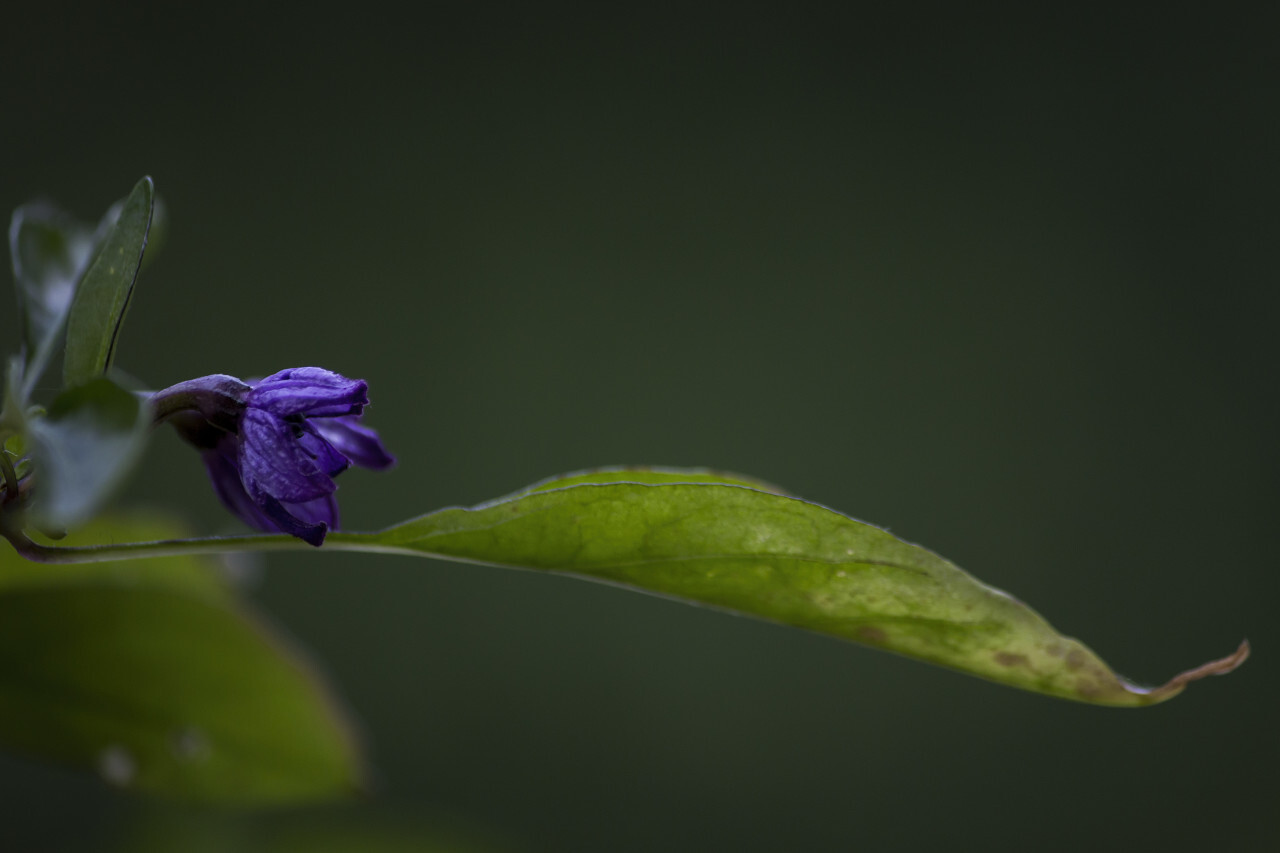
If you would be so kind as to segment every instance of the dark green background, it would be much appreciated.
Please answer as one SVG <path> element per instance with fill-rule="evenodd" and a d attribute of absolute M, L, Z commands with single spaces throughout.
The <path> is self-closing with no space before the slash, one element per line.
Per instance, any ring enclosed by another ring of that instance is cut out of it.
<path fill-rule="evenodd" d="M 1154 14 L 906 6 L 757 12 L 649 6 L 526 9 L 482 4 L 402 17 L 364 5 L 299 10 L 99 6 L 9 15 L 0 33 L 0 209 L 45 193 L 89 219 L 150 173 L 169 207 L 169 237 L 139 284 L 118 363 L 154 387 L 217 371 L 248 376 L 311 363 L 370 380 L 371 418 L 402 461 L 391 475 L 344 474 L 341 494 L 349 527 L 370 528 L 443 505 L 474 503 L 560 471 L 613 463 L 705 465 L 751 473 L 925 544 L 1027 601 L 1133 678 L 1153 683 L 1252 639 L 1253 662 L 1164 706 L 1125 713 L 1026 695 L 835 641 L 580 582 L 485 568 L 386 557 L 303 554 L 265 558 L 256 598 L 321 660 L 365 730 L 381 786 L 371 803 L 249 818 L 157 807 L 60 770 L 0 757 L 0 847 L 56 849 L 240 847 L 278 823 L 459 833 L 517 850 L 1037 849 L 1261 850 L 1275 835 L 1277 564 L 1276 292 L 1278 5 L 1228 10 L 1171 3 Z M 162 433 L 124 498 L 187 511 L 204 531 L 230 529 L 193 454 Z M 0 331 L 11 352 L 16 324 L 6 309 Z"/>

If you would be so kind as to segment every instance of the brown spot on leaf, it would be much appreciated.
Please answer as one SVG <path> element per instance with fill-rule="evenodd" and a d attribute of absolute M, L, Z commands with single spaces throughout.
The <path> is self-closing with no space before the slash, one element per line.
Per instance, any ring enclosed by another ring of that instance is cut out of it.
<path fill-rule="evenodd" d="M 1000 665 L 1008 667 L 1029 665 L 1029 661 L 1027 657 L 1022 654 L 1003 652 L 997 652 L 994 656 L 995 661 Z"/>
<path fill-rule="evenodd" d="M 864 625 L 856 629 L 855 634 L 860 641 L 871 643 L 884 643 L 887 639 L 887 635 L 883 629 L 869 625 Z"/>
<path fill-rule="evenodd" d="M 1066 665 L 1069 670 L 1074 671 L 1079 669 L 1084 666 L 1087 661 L 1087 655 L 1081 650 L 1077 648 L 1069 652 L 1066 658 Z"/>
<path fill-rule="evenodd" d="M 1103 691 L 1099 685 L 1095 682 L 1090 680 L 1080 680 L 1076 685 L 1076 693 L 1085 699 L 1094 700 L 1098 698 L 1102 695 Z"/>

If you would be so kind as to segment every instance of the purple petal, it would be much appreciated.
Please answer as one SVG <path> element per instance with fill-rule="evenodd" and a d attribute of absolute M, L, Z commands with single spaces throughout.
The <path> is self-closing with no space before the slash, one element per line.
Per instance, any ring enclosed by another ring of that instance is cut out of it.
<path fill-rule="evenodd" d="M 297 517 L 281 502 L 268 496 L 263 496 L 262 508 L 278 530 L 302 539 L 312 545 L 317 547 L 321 546 L 330 527 L 325 520 L 309 522 Z"/>
<path fill-rule="evenodd" d="M 382 470 L 395 465 L 396 459 L 387 450 L 375 431 L 360 424 L 356 415 L 345 417 L 318 419 L 310 423 L 315 430 L 340 453 L 359 466 L 375 470 Z"/>
<path fill-rule="evenodd" d="M 267 411 L 281 417 L 300 415 L 311 417 L 333 417 L 360 413 L 368 402 L 367 385 L 363 380 L 351 380 L 336 373 L 319 368 L 306 367 L 284 370 L 255 383 L 248 397 L 249 406 Z"/>
<path fill-rule="evenodd" d="M 308 502 L 286 505 L 266 495 L 261 495 L 261 505 L 246 491 L 238 471 L 235 441 L 229 438 L 214 449 L 206 450 L 202 455 L 216 494 L 230 511 L 251 527 L 268 533 L 281 532 L 297 536 L 314 545 L 320 545 L 329 529 L 336 529 L 338 522 L 338 509 L 335 495 L 330 494 Z"/>
<path fill-rule="evenodd" d="M 297 440 L 305 453 L 315 460 L 315 464 L 330 477 L 335 476 L 350 467 L 352 461 L 321 435 L 317 428 L 319 422 L 308 421 L 296 425 Z"/>
<path fill-rule="evenodd" d="M 279 528 L 259 508 L 244 488 L 237 465 L 234 439 L 228 436 L 214 448 L 205 450 L 201 454 L 215 492 L 225 507 L 251 527 L 266 532 L 276 532 Z"/>
<path fill-rule="evenodd" d="M 339 528 L 339 513 L 336 495 L 328 495 L 321 498 L 306 502 L 293 504 L 282 504 L 291 515 L 309 524 L 323 524 L 330 530 Z"/>
<path fill-rule="evenodd" d="M 267 412 L 249 408 L 243 415 L 240 427 L 239 468 L 244 487 L 256 500 L 259 493 L 287 503 L 302 503 L 332 494 L 336 487 L 329 472 L 336 466 L 336 451 L 320 440 L 302 442 L 302 438 L 310 434 L 307 425 L 287 421 Z M 322 446 L 328 452 L 319 452 Z"/>

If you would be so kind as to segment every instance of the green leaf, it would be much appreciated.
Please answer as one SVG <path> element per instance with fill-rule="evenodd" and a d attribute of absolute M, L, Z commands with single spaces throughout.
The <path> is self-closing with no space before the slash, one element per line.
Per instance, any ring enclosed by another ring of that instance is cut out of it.
<path fill-rule="evenodd" d="M 1234 669 L 1248 653 L 1247 643 L 1234 655 L 1180 675 L 1158 689 L 1141 688 L 1121 678 L 1081 642 L 1057 633 L 1041 616 L 1008 594 L 987 586 L 934 553 L 818 504 L 738 484 L 740 478 L 697 470 L 684 477 L 670 470 L 611 470 L 598 476 L 575 474 L 472 508 L 446 508 L 374 534 L 331 533 L 328 542 L 336 547 L 420 555 L 564 573 L 753 616 L 873 646 L 1012 686 L 1063 698 L 1104 705 L 1137 706 L 1163 701 L 1179 693 L 1189 680 Z"/>
<path fill-rule="evenodd" d="M 29 361 L 27 372 L 27 392 L 41 374 L 54 350 L 78 285 L 92 258 L 97 242 L 94 229 L 47 203 L 37 202 L 20 207 L 14 212 L 9 233 L 9 238 L 25 352 Z"/>
<path fill-rule="evenodd" d="M 111 230 L 103 236 L 100 248 L 76 292 L 68 320 L 63 382 L 68 387 L 74 387 L 102 374 L 112 363 L 120 329 L 126 314 L 147 242 L 154 204 L 154 187 L 150 177 L 144 177 L 121 204 L 120 212 Z"/>
<path fill-rule="evenodd" d="M 0 552 L 0 745 L 8 750 L 89 770 L 122 787 L 200 801 L 252 804 L 308 800 L 351 793 L 362 787 L 362 765 L 349 727 L 309 665 L 237 601 L 211 559 L 174 557 L 73 567 L 34 566 L 4 547 Z M 159 519 L 101 521 L 73 536 L 76 544 L 180 536 L 182 531 Z"/>
<path fill-rule="evenodd" d="M 759 479 L 744 475 L 703 468 L 686 469 L 656 466 L 620 466 L 580 471 L 548 478 L 491 502 L 506 501 L 538 491 L 544 491 L 582 484 L 631 483 L 661 484 L 666 483 L 708 483 L 741 486 L 778 494 L 786 494 L 782 489 Z"/>
<path fill-rule="evenodd" d="M 105 378 L 99 378 L 63 392 L 52 404 L 46 416 L 30 419 L 28 426 L 38 477 L 34 509 L 41 523 L 55 527 L 71 527 L 89 519 L 133 466 L 141 453 L 149 430 L 149 413 L 136 396 Z"/>

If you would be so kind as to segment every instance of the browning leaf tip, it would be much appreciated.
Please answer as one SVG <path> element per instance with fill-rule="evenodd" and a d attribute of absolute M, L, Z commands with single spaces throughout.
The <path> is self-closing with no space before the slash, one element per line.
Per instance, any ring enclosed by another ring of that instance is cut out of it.
<path fill-rule="evenodd" d="M 1156 688 L 1141 690 L 1152 702 L 1158 702 L 1173 697 L 1182 691 L 1188 683 L 1210 676 L 1227 674 L 1235 670 L 1246 661 L 1251 652 L 1251 646 L 1246 638 L 1233 653 L 1225 657 L 1211 661 L 1176 675 L 1165 684 Z"/>

